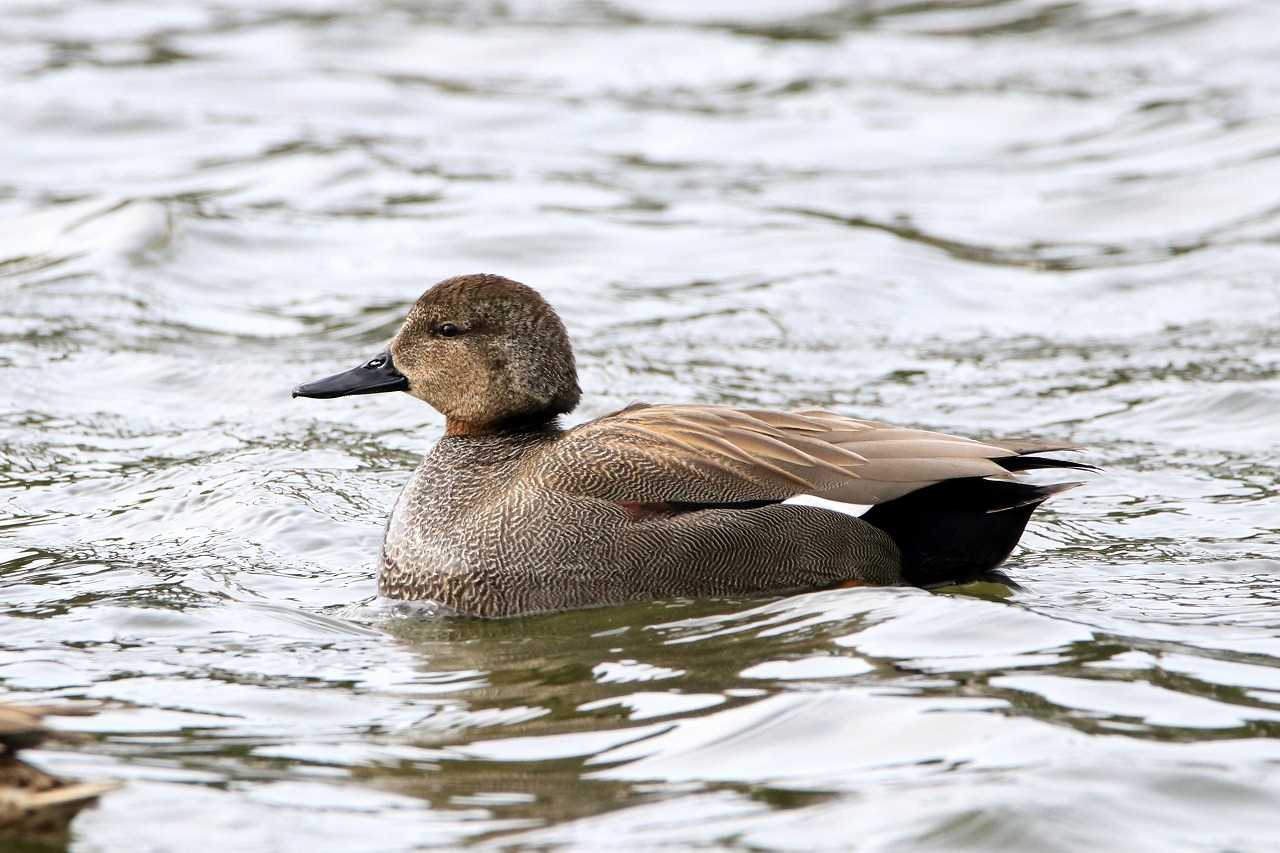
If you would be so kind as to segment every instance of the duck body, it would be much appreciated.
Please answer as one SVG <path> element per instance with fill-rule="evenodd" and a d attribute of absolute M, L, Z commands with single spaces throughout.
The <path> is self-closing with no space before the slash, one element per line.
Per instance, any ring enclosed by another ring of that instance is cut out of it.
<path fill-rule="evenodd" d="M 380 558 L 379 593 L 387 598 L 431 602 L 469 616 L 496 617 L 597 606 L 644 599 L 778 593 L 840 585 L 942 585 L 980 580 L 1011 581 L 996 568 L 1010 554 L 1035 508 L 1052 494 L 1076 484 L 1037 486 L 1016 479 L 1026 469 L 1091 467 L 1035 454 L 1070 446 L 1027 440 L 985 442 L 817 411 L 779 412 L 704 405 L 635 405 L 566 430 L 558 418 L 575 407 L 580 396 L 571 346 L 561 321 L 534 290 L 498 276 L 478 275 L 445 280 L 418 299 L 387 351 L 355 369 L 295 388 L 294 395 L 314 398 L 404 390 L 446 414 L 446 434 L 423 460 L 398 498 L 388 521 Z M 873 507 L 861 517 L 786 500 L 802 495 Z"/>
<path fill-rule="evenodd" d="M 424 459 L 396 502 L 387 526 L 380 560 L 379 593 L 387 598 L 433 602 L 465 614 L 490 617 L 586 607 L 655 598 L 753 594 L 815 588 L 866 576 L 885 584 L 899 581 L 900 555 L 890 536 L 857 518 L 818 507 L 776 504 L 746 508 L 674 506 L 666 502 L 617 501 L 566 491 L 554 475 L 566 432 L 553 428 L 509 435 L 444 437 Z"/>

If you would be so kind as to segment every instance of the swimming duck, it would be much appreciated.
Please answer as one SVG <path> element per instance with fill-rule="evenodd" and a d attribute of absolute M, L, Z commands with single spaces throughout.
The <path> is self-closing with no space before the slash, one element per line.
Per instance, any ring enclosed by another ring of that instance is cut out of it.
<path fill-rule="evenodd" d="M 419 297 L 386 351 L 350 370 L 294 388 L 293 397 L 325 398 L 399 391 L 430 404 L 446 417 L 445 434 L 420 464 L 395 503 L 386 527 L 380 556 L 379 593 L 390 599 L 427 601 L 473 617 L 502 617 L 658 598 L 748 595 L 853 585 L 941 586 L 983 580 L 1013 584 L 998 568 L 1013 549 L 1034 509 L 1045 499 L 1078 483 L 1043 486 L 1017 481 L 1017 473 L 1038 468 L 1092 468 L 1084 464 L 1027 454 L 1077 449 L 1065 444 L 1024 440 L 981 441 L 818 411 L 781 412 L 713 405 L 637 404 L 566 430 L 558 422 L 581 398 L 574 356 L 565 327 L 555 311 L 530 287 L 496 275 L 469 275 L 442 280 Z M 860 517 L 787 499 L 804 495 L 872 507 Z"/>
<path fill-rule="evenodd" d="M 0 704 L 0 840 L 13 839 L 55 845 L 65 840 L 69 824 L 79 811 L 97 800 L 100 795 L 117 787 L 114 783 L 87 784 L 66 782 L 20 760 L 16 755 L 20 750 L 40 745 L 44 741 L 58 736 L 44 725 L 43 718 L 50 714 L 82 714 L 87 711 L 79 707 L 53 708 Z"/>

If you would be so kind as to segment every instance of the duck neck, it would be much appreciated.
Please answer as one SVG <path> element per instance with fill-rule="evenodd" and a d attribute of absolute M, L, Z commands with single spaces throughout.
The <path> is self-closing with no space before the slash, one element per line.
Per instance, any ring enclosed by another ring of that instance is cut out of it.
<path fill-rule="evenodd" d="M 537 413 L 488 422 L 467 421 L 452 417 L 447 417 L 445 435 L 451 437 L 479 437 L 520 436 L 543 433 L 554 433 L 559 431 L 558 415 L 554 413 Z"/>

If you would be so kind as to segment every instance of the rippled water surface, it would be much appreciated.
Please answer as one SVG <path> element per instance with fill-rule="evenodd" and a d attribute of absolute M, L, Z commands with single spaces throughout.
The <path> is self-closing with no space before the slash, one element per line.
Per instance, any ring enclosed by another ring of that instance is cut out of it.
<path fill-rule="evenodd" d="M 47 768 L 130 783 L 76 823 L 74 850 L 398 851 L 473 845 L 513 849 L 1268 850 L 1280 836 L 1280 4 L 1256 0 L 804 0 L 800 2 L 466 2 L 254 0 L 18 3 L 0 13 L 0 690 L 10 698 L 87 697 L 106 703 L 100 716 L 66 723 L 93 736 L 79 751 L 40 753 Z M 783 599 L 668 602 L 493 623 L 400 616 L 374 600 L 373 562 L 387 508 L 442 420 L 407 395 L 291 402 L 289 387 L 374 354 L 427 283 L 473 270 L 498 272 L 538 286 L 561 311 L 578 344 L 587 418 L 637 399 L 813 407 L 981 436 L 1031 434 L 1084 442 L 1107 473 L 1039 512 L 1008 566 L 1025 591 L 838 590 Z"/>

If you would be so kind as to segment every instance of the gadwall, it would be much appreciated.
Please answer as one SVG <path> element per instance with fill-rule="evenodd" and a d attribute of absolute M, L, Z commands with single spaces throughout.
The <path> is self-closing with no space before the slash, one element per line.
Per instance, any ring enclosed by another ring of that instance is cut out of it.
<path fill-rule="evenodd" d="M 293 396 L 320 398 L 403 390 L 446 416 L 446 433 L 420 464 L 391 511 L 380 556 L 379 593 L 386 598 L 430 602 L 470 616 L 501 617 L 658 598 L 748 595 L 856 585 L 942 586 L 981 580 L 1013 584 L 997 567 L 1014 548 L 1032 512 L 1045 498 L 1079 483 L 1042 486 L 1014 480 L 1017 473 L 1039 468 L 1092 468 L 1084 464 L 1025 454 L 1077 449 L 1064 444 L 1019 440 L 985 442 L 817 411 L 779 412 L 711 405 L 639 404 L 564 430 L 557 419 L 575 408 L 580 396 L 573 350 L 561 319 L 534 289 L 495 275 L 469 275 L 441 281 L 418 298 L 387 350 L 352 370 L 294 388 Z M 860 517 L 812 505 L 783 502 L 801 495 L 872 507 Z"/>
<path fill-rule="evenodd" d="M 70 822 L 83 808 L 93 803 L 104 793 L 118 787 L 115 783 L 76 783 L 65 781 L 21 760 L 17 755 L 21 750 L 38 746 L 47 740 L 70 738 L 48 729 L 44 722 L 46 715 L 80 715 L 93 712 L 91 708 L 76 706 L 49 707 L 0 704 L 0 841 L 20 839 L 24 841 L 57 846 L 65 841 Z"/>

